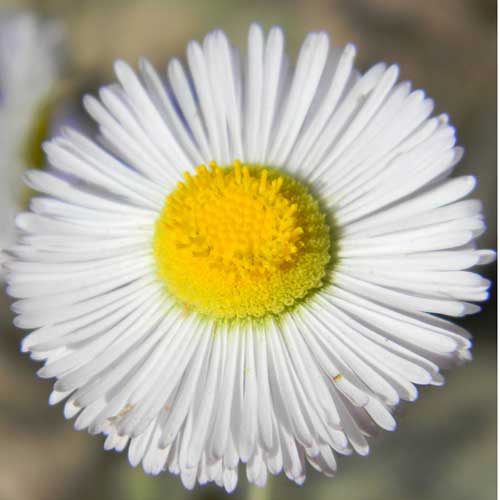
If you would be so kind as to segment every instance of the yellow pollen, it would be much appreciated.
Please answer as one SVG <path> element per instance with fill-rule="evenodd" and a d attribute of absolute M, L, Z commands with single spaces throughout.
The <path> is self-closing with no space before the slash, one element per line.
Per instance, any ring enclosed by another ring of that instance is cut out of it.
<path fill-rule="evenodd" d="M 167 198 L 165 206 L 156 224 L 154 246 L 159 275 L 164 281 L 167 289 L 187 311 L 194 310 L 202 314 L 217 318 L 256 317 L 278 313 L 302 299 L 313 289 L 320 287 L 330 258 L 330 231 L 317 202 L 304 185 L 291 177 L 272 169 L 245 166 L 235 161 L 232 167 L 219 167 L 215 162 L 197 167 L 195 175 L 184 173 L 184 179 Z"/>

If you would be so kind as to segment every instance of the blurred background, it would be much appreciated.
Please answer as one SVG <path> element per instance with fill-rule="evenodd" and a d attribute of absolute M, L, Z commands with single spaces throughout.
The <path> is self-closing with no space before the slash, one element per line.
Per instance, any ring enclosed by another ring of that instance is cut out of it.
<path fill-rule="evenodd" d="M 64 66 L 56 124 L 76 122 L 81 128 L 91 128 L 80 107 L 81 95 L 113 80 L 112 62 L 120 57 L 136 65 L 138 56 L 145 55 L 160 69 L 172 56 L 183 56 L 187 42 L 217 27 L 224 29 L 236 45 L 245 48 L 248 23 L 257 19 L 267 28 L 277 23 L 285 28 L 289 50 L 294 55 L 307 31 L 322 29 L 330 32 L 333 46 L 352 41 L 358 46 L 358 67 L 363 70 L 381 60 L 400 63 L 401 75 L 436 99 L 436 112 L 447 112 L 458 131 L 459 142 L 467 148 L 457 173 L 472 173 L 479 179 L 475 197 L 483 199 L 489 230 L 480 240 L 481 247 L 496 248 L 496 217 L 497 57 L 496 50 L 497 4 L 495 0 L 288 0 L 11 0 L 0 0 L 0 11 L 30 9 L 47 18 L 59 20 L 64 28 Z M 417 500 L 490 500 L 496 497 L 496 288 L 481 314 L 462 322 L 475 336 L 474 362 L 447 375 L 446 387 L 422 389 L 417 403 L 408 405 L 399 412 L 399 429 L 393 434 L 384 433 L 373 439 L 370 457 L 341 457 L 337 479 L 326 479 L 310 469 L 304 487 L 297 487 L 281 477 L 271 479 L 266 499 L 308 499 Z M 125 455 L 103 451 L 103 439 L 74 431 L 70 421 L 65 421 L 60 408 L 46 405 L 51 383 L 34 377 L 38 366 L 18 351 L 21 333 L 12 328 L 7 299 L 1 295 L 0 314 L 0 500 L 96 500 L 219 499 L 228 496 L 215 486 L 185 492 L 178 478 L 164 474 L 155 478 L 129 466 Z M 263 498 L 263 492 L 248 487 L 243 476 L 233 498 Z M 485 276 L 495 281 L 496 265 L 482 269 Z"/>

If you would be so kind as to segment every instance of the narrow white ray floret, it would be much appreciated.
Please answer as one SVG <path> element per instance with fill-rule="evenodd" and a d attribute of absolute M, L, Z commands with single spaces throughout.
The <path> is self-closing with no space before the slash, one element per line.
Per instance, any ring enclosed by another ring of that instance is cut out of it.
<path fill-rule="evenodd" d="M 250 26 L 246 56 L 240 55 L 220 30 L 188 45 L 186 66 L 174 59 L 162 76 L 144 59 L 136 72 L 121 60 L 114 65 L 119 83 L 99 89 L 99 97 L 85 96 L 84 105 L 101 129 L 99 144 L 70 129 L 44 146 L 53 171 L 29 171 L 25 182 L 42 195 L 32 198 L 29 211 L 16 217 L 20 236 L 8 262 L 7 291 L 14 298 L 15 326 L 32 331 L 22 341 L 22 350 L 45 362 L 38 375 L 57 379 L 49 403 L 65 401 L 64 416 L 75 419 L 75 428 L 106 436 L 105 449 L 128 450 L 130 463 L 154 475 L 166 470 L 179 475 L 186 488 L 213 481 L 230 492 L 237 486 L 239 463 L 245 463 L 248 481 L 263 487 L 268 473 L 282 473 L 300 485 L 306 478 L 306 463 L 329 476 L 337 474 L 336 454 L 369 453 L 368 437 L 380 428 L 391 431 L 397 426 L 392 412 L 400 402 L 417 400 L 417 385 L 443 385 L 441 371 L 470 359 L 470 334 L 436 314 L 460 317 L 480 311 L 475 303 L 488 299 L 489 282 L 469 269 L 495 260 L 494 251 L 476 249 L 474 241 L 485 229 L 479 200 L 463 200 L 475 187 L 474 177 L 449 178 L 462 153 L 446 115 L 432 117 L 433 103 L 421 90 L 412 91 L 410 82 L 398 82 L 398 67 L 379 63 L 362 75 L 354 67 L 355 48 L 331 49 L 326 33 L 309 33 L 293 67 L 286 56 L 283 31 L 273 27 L 267 35 L 258 25 Z"/>

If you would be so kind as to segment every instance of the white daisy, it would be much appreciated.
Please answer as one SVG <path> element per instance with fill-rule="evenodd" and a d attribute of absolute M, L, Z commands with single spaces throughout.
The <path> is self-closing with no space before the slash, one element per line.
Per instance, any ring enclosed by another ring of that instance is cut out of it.
<path fill-rule="evenodd" d="M 64 416 L 76 417 L 75 428 L 106 434 L 105 449 L 128 450 L 129 462 L 154 475 L 166 470 L 179 475 L 187 488 L 213 481 L 230 491 L 236 487 L 239 462 L 244 462 L 248 481 L 264 486 L 267 474 L 283 472 L 296 483 L 304 482 L 306 462 L 331 477 L 336 473 L 336 454 L 368 453 L 367 437 L 380 428 L 394 430 L 393 408 L 401 401 L 417 399 L 416 385 L 442 385 L 441 370 L 469 359 L 470 337 L 463 329 L 431 313 L 459 317 L 479 311 L 473 303 L 487 299 L 489 282 L 466 269 L 494 260 L 494 252 L 474 248 L 474 239 L 485 230 L 479 200 L 459 201 L 474 189 L 473 177 L 448 178 L 463 153 L 455 144 L 455 132 L 446 115 L 431 117 L 434 102 L 407 82 L 398 83 L 398 67 L 378 64 L 361 76 L 353 67 L 355 48 L 330 49 L 326 33 L 308 34 L 293 70 L 284 51 L 284 32 L 274 27 L 267 36 L 256 24 L 250 27 L 247 55 L 242 59 L 220 30 L 209 34 L 202 43 L 188 44 L 186 69 L 177 59 L 169 62 L 166 79 L 158 75 L 147 60 L 141 60 L 138 75 L 122 60 L 115 67 L 119 83 L 101 88 L 98 98 L 85 97 L 87 111 L 99 124 L 104 147 L 69 129 L 45 146 L 55 172 L 31 171 L 26 176 L 29 186 L 45 195 L 31 200 L 31 212 L 16 217 L 22 235 L 9 265 L 8 287 L 19 328 L 35 330 L 23 340 L 22 349 L 45 363 L 38 375 L 57 379 L 50 404 L 65 400 Z"/>
<path fill-rule="evenodd" d="M 22 174 L 26 169 L 41 166 L 42 160 L 41 142 L 46 131 L 49 114 L 48 99 L 60 74 L 62 31 L 61 26 L 53 21 L 42 21 L 29 12 L 2 12 L 0 16 L 0 170 L 2 178 L 0 194 L 0 248 L 13 244 L 15 237 L 14 217 L 27 201 L 22 183 Z"/>

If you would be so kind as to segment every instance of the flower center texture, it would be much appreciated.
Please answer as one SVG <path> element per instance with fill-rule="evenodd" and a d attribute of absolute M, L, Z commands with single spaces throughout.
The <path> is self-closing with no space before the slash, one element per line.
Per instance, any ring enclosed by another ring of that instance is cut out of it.
<path fill-rule="evenodd" d="M 228 318 L 261 317 L 270 314 L 275 314 L 305 298 L 310 291 L 321 286 L 330 258 L 331 237 L 330 229 L 316 199 L 311 194 L 306 186 L 293 178 L 274 169 L 257 166 L 245 166 L 236 161 L 229 167 L 219 167 L 215 162 L 197 167 L 195 175 L 184 174 L 185 180 L 167 197 L 165 206 L 156 223 L 154 242 L 154 249 L 159 274 L 169 291 L 184 307 L 212 317 Z"/>

